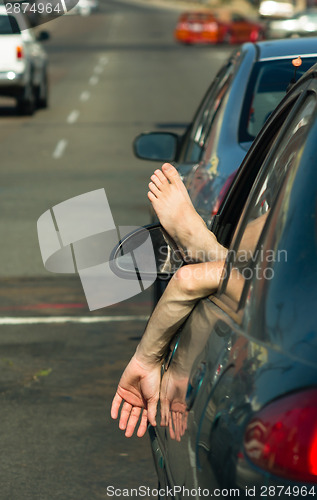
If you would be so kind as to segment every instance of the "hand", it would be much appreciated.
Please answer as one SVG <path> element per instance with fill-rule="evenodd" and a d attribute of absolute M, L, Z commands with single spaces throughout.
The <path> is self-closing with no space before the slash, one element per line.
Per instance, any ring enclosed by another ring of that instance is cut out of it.
<path fill-rule="evenodd" d="M 152 363 L 146 364 L 140 361 L 135 353 L 123 373 L 119 382 L 116 394 L 113 400 L 111 410 L 111 417 L 115 420 L 118 416 L 121 403 L 124 402 L 120 413 L 119 428 L 125 431 L 125 437 L 131 437 L 137 425 L 139 418 L 141 417 L 137 433 L 137 437 L 142 437 L 146 432 L 148 421 L 151 425 L 156 426 L 156 420 L 157 404 L 159 396 L 161 373 L 161 367 L 160 363 Z"/>
<path fill-rule="evenodd" d="M 186 404 L 185 400 L 188 382 L 188 377 L 177 373 L 177 370 L 172 365 L 164 374 L 162 379 L 160 395 L 161 411 L 161 426 L 169 426 L 170 437 L 179 441 L 184 434 L 187 426 L 187 417 L 188 413 L 186 408 Z"/>

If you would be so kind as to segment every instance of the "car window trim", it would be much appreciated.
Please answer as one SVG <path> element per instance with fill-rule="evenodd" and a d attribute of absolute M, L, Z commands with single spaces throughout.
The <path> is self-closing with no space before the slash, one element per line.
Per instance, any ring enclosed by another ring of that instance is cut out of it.
<path fill-rule="evenodd" d="M 270 132 L 271 126 L 271 120 L 268 121 L 258 136 L 258 140 L 253 143 L 248 153 L 240 166 L 236 176 L 225 197 L 218 214 L 214 217 L 211 229 L 214 233 L 220 243 L 226 246 L 231 245 L 231 240 L 235 232 L 230 228 L 231 238 L 226 230 L 228 225 L 232 225 L 227 214 L 236 211 L 237 202 L 237 190 L 236 186 L 240 184 L 242 179 L 245 175 L 250 156 L 253 156 L 254 149 L 258 148 L 259 143 L 263 141 L 263 136 L 267 135 L 266 144 L 263 149 L 269 145 L 272 140 Z M 279 107 L 279 111 L 278 115 L 273 121 L 279 120 L 285 122 L 284 115 L 288 107 L 296 101 L 291 112 L 286 118 L 287 122 L 291 120 L 301 104 L 302 99 L 305 97 L 310 81 L 306 86 L 298 93 L 283 101 Z M 259 171 L 256 174 L 251 187 L 246 197 L 243 202 L 239 202 L 238 206 L 242 208 L 239 211 L 240 215 L 234 226 L 237 227 L 247 200 L 256 181 Z M 275 154 L 276 149 L 279 145 L 281 138 L 279 139 L 268 154 L 264 160 L 263 169 L 267 169 L 267 164 L 271 161 L 271 157 Z M 238 189 L 239 194 L 242 189 Z M 235 210 L 231 209 L 235 206 Z M 229 236 L 230 240 L 228 241 Z"/>
<path fill-rule="evenodd" d="M 215 294 L 208 296 L 209 300 L 225 311 L 238 325 L 241 325 L 243 317 L 245 302 L 243 308 L 239 308 L 241 298 L 247 295 L 250 285 L 250 280 L 246 281 L 238 303 L 225 294 L 226 289 L 230 276 L 231 272 L 226 273 L 227 269 L 232 265 L 232 259 L 234 255 L 234 251 L 229 253 L 224 266 L 223 273 L 218 290 Z M 268 170 L 268 166 L 272 158 L 284 137 L 286 132 L 286 129 L 275 143 L 265 159 L 253 182 L 252 187 L 244 203 L 235 231 L 238 231 L 234 243 L 228 250 L 235 250 L 236 246 L 236 242 L 241 240 L 240 235 L 244 230 L 246 221 L 245 218 L 246 202 L 249 197 L 253 198 L 258 184 Z M 287 106 L 291 106 L 292 102 L 296 101 L 287 117 L 286 122 L 288 123 L 292 120 L 305 99 L 314 92 L 317 101 L 316 93 L 309 89 L 309 81 L 306 86 L 297 94 L 284 102 L 284 106 L 281 111 L 280 118 L 282 118 Z M 265 224 L 256 247 L 262 239 L 262 236 L 267 229 L 269 220 L 271 220 L 270 216 Z M 265 131 L 270 128 L 267 124 Z"/>

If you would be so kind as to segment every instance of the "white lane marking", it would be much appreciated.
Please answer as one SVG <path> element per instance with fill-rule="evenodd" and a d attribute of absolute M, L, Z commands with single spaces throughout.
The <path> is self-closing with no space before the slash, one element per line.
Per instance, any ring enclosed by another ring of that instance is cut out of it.
<path fill-rule="evenodd" d="M 99 82 L 99 78 L 96 76 L 92 76 L 89 80 L 89 84 L 91 85 L 95 85 Z"/>
<path fill-rule="evenodd" d="M 95 65 L 94 72 L 94 73 L 99 74 L 101 74 L 104 70 L 104 68 L 102 66 L 98 65 L 96 67 Z"/>
<path fill-rule="evenodd" d="M 80 101 L 84 102 L 88 100 L 89 99 L 91 95 L 89 91 L 83 91 L 80 96 Z"/>
<path fill-rule="evenodd" d="M 80 114 L 81 113 L 77 110 L 73 110 L 69 115 L 67 118 L 67 123 L 72 124 L 76 122 Z"/>
<path fill-rule="evenodd" d="M 139 315 L 133 316 L 73 316 L 29 317 L 0 317 L 0 325 L 18 325 L 41 324 L 53 324 L 76 323 L 80 323 L 84 324 L 91 323 L 103 323 L 118 322 L 141 321 L 147 321 L 149 316 Z"/>
<path fill-rule="evenodd" d="M 106 65 L 109 61 L 108 57 L 104 56 L 102 56 L 101 58 L 100 56 L 99 63 L 105 65 Z"/>
<path fill-rule="evenodd" d="M 63 154 L 68 143 L 68 141 L 64 139 L 61 139 L 57 144 L 55 149 L 53 153 L 53 157 L 54 159 L 58 159 L 62 157 Z"/>

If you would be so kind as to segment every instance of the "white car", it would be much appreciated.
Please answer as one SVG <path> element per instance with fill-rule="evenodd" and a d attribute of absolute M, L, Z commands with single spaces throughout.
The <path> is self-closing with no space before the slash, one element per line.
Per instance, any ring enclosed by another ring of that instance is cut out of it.
<path fill-rule="evenodd" d="M 14 12 L 14 4 L 7 4 L 8 14 L 5 6 L 0 5 L 0 95 L 6 96 L 15 97 L 17 101 L 17 107 L 20 114 L 32 115 L 36 107 L 47 107 L 48 103 L 47 55 L 39 42 L 39 40 L 48 38 L 48 34 L 43 32 L 36 38 L 29 25 L 28 20 L 22 11 Z"/>
<path fill-rule="evenodd" d="M 70 14 L 78 14 L 84 16 L 90 15 L 92 12 L 98 10 L 99 5 L 98 0 L 79 0 L 77 4 L 67 12 L 68 16 Z"/>
<path fill-rule="evenodd" d="M 267 33 L 266 32 L 267 38 L 284 38 L 291 37 L 312 36 L 316 36 L 317 32 L 317 8 L 312 8 L 301 12 L 297 14 L 293 17 L 285 20 L 278 20 L 272 21 L 268 24 Z"/>

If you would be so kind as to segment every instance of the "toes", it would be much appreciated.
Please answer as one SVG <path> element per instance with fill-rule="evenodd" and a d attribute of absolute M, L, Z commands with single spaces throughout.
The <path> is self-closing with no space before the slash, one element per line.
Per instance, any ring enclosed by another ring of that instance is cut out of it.
<path fill-rule="evenodd" d="M 156 196 L 157 199 L 158 195 L 159 197 L 160 191 L 157 187 L 153 182 L 150 182 L 149 184 L 149 188 L 152 193 Z"/>
<path fill-rule="evenodd" d="M 158 169 L 156 170 L 155 170 L 154 174 L 155 174 L 162 184 L 167 184 L 168 182 L 167 178 L 166 177 L 162 171 Z"/>
<path fill-rule="evenodd" d="M 163 173 L 169 181 L 169 182 L 173 183 L 177 182 L 181 182 L 181 180 L 177 170 L 174 166 L 168 163 L 164 163 L 166 164 L 163 164 L 162 169 Z"/>
<path fill-rule="evenodd" d="M 155 195 L 150 191 L 149 191 L 147 195 L 149 200 L 150 200 L 151 203 L 155 203 L 156 200 L 157 202 L 157 199 Z"/>
<path fill-rule="evenodd" d="M 151 177 L 151 181 L 155 184 L 158 189 L 160 189 L 163 185 L 161 181 L 157 175 L 155 174 L 154 173 Z"/>

